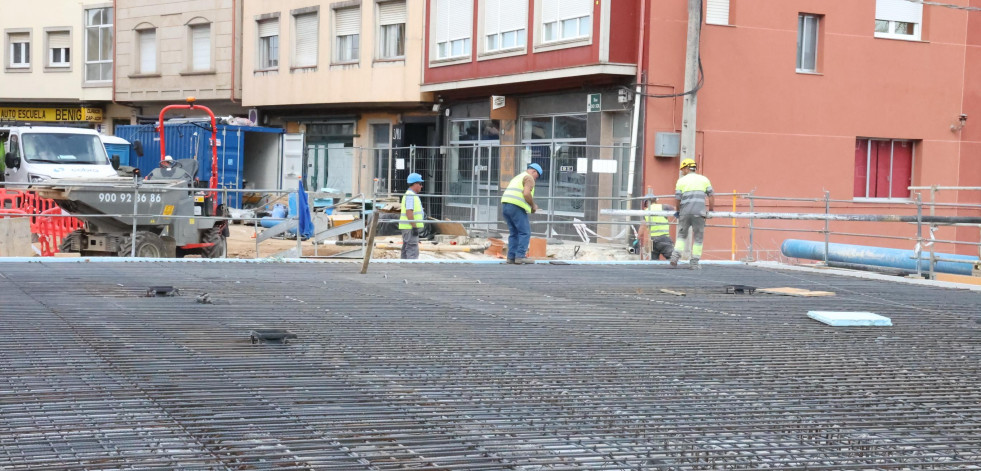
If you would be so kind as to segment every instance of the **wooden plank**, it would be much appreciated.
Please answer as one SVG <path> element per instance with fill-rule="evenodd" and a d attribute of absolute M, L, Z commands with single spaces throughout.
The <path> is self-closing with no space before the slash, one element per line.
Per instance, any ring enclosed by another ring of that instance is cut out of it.
<path fill-rule="evenodd" d="M 811 291 L 806 289 L 786 287 L 782 287 L 780 288 L 769 288 L 757 289 L 756 292 L 780 295 L 802 297 L 812 297 L 835 296 L 835 292 L 823 291 Z"/>
<path fill-rule="evenodd" d="M 436 222 L 431 224 L 434 228 L 434 233 L 458 236 L 468 236 L 466 228 L 460 223 L 446 221 L 448 222 Z"/>
<path fill-rule="evenodd" d="M 660 289 L 660 292 L 677 296 L 686 296 L 686 293 L 667 289 Z"/>
<path fill-rule="evenodd" d="M 935 279 L 938 281 L 961 283 L 979 285 L 981 285 L 981 276 L 972 276 L 951 274 L 941 273 L 935 273 Z"/>

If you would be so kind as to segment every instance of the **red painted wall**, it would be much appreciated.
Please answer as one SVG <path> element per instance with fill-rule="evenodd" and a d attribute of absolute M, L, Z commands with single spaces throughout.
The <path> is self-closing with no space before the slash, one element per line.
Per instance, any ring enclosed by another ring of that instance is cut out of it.
<path fill-rule="evenodd" d="M 700 44 L 705 83 L 698 95 L 697 117 L 699 170 L 711 179 L 716 192 L 737 192 L 776 197 L 821 198 L 829 190 L 834 212 L 916 214 L 913 205 L 876 202 L 852 203 L 856 137 L 918 139 L 913 162 L 913 185 L 981 185 L 981 159 L 975 158 L 981 150 L 981 49 L 965 46 L 981 44 L 981 16 L 954 9 L 925 6 L 923 41 L 906 41 L 873 38 L 875 2 L 847 0 L 759 0 L 731 2 L 730 26 L 702 25 Z M 650 34 L 647 48 L 649 93 L 679 93 L 683 87 L 687 22 L 686 2 L 652 2 Z M 682 99 L 648 99 L 646 112 L 644 185 L 659 194 L 673 193 L 679 159 L 652 157 L 655 131 L 680 131 Z M 798 13 L 821 14 L 818 74 L 802 74 L 795 71 Z M 756 232 L 753 245 L 770 250 L 757 258 L 778 258 L 779 243 L 788 238 L 823 240 L 823 234 Z M 832 231 L 915 236 L 915 225 L 832 224 Z M 707 233 L 706 258 L 731 258 L 732 229 L 713 228 Z M 824 211 L 824 202 L 757 201 L 756 211 Z M 913 242 L 880 237 L 832 236 L 832 242 L 912 248 Z M 749 233 L 741 228 L 736 234 L 737 258 L 745 257 Z M 949 129 L 962 111 L 970 116 L 967 127 L 957 134 Z M 814 227 L 808 222 L 757 222 L 755 226 Z M 941 246 L 942 251 L 977 253 L 976 248 Z M 936 237 L 955 238 L 953 229 L 943 229 Z M 940 196 L 948 201 L 964 198 L 949 192 Z M 956 4 L 979 4 L 979 0 L 952 0 Z M 722 209 L 732 209 L 731 197 L 724 198 Z M 738 200 L 739 208 L 746 209 L 746 199 Z M 709 223 L 729 224 L 728 220 Z"/>
<path fill-rule="evenodd" d="M 594 0 L 592 31 L 594 41 L 588 46 L 534 53 L 534 5 L 532 0 L 528 1 L 527 46 L 527 53 L 522 55 L 483 60 L 478 60 L 477 54 L 479 38 L 474 37 L 471 41 L 472 58 L 470 62 L 453 65 L 430 67 L 429 63 L 431 48 L 430 24 L 433 1 L 427 0 L 425 61 L 427 65 L 424 72 L 424 84 L 430 84 L 558 69 L 599 63 L 600 41 L 599 43 L 600 22 L 594 20 L 601 17 L 601 1 L 611 1 L 611 39 L 610 50 L 611 61 L 632 64 L 636 62 L 637 46 L 637 16 L 640 6 L 633 1 Z M 476 36 L 479 7 L 479 0 L 474 0 L 474 15 L 473 36 Z"/>

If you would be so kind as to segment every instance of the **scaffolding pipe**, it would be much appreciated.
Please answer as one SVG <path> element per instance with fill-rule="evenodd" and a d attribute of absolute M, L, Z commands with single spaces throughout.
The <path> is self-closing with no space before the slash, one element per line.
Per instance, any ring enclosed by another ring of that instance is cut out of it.
<path fill-rule="evenodd" d="M 803 213 L 744 212 L 734 212 L 714 211 L 707 214 L 707 218 L 768 219 L 799 220 L 861 221 L 874 222 L 892 222 L 954 224 L 960 223 L 965 224 L 981 224 L 981 216 L 925 216 L 919 217 L 915 215 L 908 216 L 898 215 L 870 214 L 837 214 Z M 606 216 L 624 216 L 641 217 L 650 215 L 657 216 L 673 216 L 673 212 L 661 211 L 626 210 L 604 209 L 599 213 Z"/>
<path fill-rule="evenodd" d="M 829 264 L 834 262 L 875 266 L 900 269 L 915 272 L 919 270 L 929 269 L 929 260 L 922 259 L 917 260 L 918 256 L 915 251 L 867 246 L 831 243 L 825 255 L 824 243 L 820 242 L 792 239 L 786 239 L 781 246 L 781 252 L 784 256 L 819 261 L 826 260 Z M 972 276 L 972 267 L 979 260 L 975 257 L 953 254 L 936 254 L 947 261 L 934 263 L 934 271 L 945 273 Z"/>

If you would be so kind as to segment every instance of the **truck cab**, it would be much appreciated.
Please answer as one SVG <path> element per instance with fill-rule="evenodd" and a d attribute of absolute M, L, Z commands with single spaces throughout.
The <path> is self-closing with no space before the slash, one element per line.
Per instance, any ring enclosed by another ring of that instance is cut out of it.
<path fill-rule="evenodd" d="M 4 180 L 9 183 L 40 183 L 61 179 L 100 179 L 117 177 L 117 173 L 111 164 L 100 136 L 96 131 L 89 129 L 48 126 L 8 126 L 0 125 L 0 161 L 2 159 Z"/>

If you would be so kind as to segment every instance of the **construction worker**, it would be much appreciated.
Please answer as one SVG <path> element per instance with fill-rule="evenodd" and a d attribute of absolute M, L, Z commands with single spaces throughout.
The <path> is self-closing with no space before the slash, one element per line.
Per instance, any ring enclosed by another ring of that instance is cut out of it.
<path fill-rule="evenodd" d="M 536 163 L 532 163 L 527 166 L 526 171 L 517 175 L 511 179 L 501 199 L 503 215 L 509 229 L 507 264 L 524 264 L 533 263 L 526 256 L 530 241 L 531 232 L 528 214 L 536 212 L 539 208 L 534 201 L 534 194 L 535 182 L 543 173 L 542 167 Z"/>
<path fill-rule="evenodd" d="M 669 230 L 670 228 L 668 219 L 664 216 L 646 215 L 644 218 L 649 228 L 649 232 L 651 244 L 651 260 L 658 260 L 659 256 L 667 260 L 672 256 L 674 243 L 670 236 Z M 662 204 L 657 204 L 657 197 L 653 195 L 648 195 L 643 204 L 645 210 L 652 211 L 674 211 L 674 206 Z"/>
<path fill-rule="evenodd" d="M 410 221 L 421 221 L 425 218 L 421 200 L 418 195 L 422 188 L 424 180 L 419 173 L 411 173 L 407 178 L 408 188 L 401 200 L 401 211 L 399 227 L 402 233 L 403 243 L 400 259 L 419 259 L 419 232 L 423 227 L 423 223 Z"/>
<path fill-rule="evenodd" d="M 690 269 L 700 269 L 699 260 L 701 256 L 706 216 L 706 198 L 708 202 L 708 211 L 714 211 L 714 192 L 710 182 L 705 176 L 696 173 L 697 168 L 696 163 L 693 159 L 687 158 L 681 162 L 680 168 L 682 175 L 676 183 L 675 197 L 680 209 L 675 213 L 678 220 L 677 238 L 670 259 L 670 264 L 676 267 L 685 248 L 689 230 L 691 230 L 693 239 L 690 263 Z"/>

